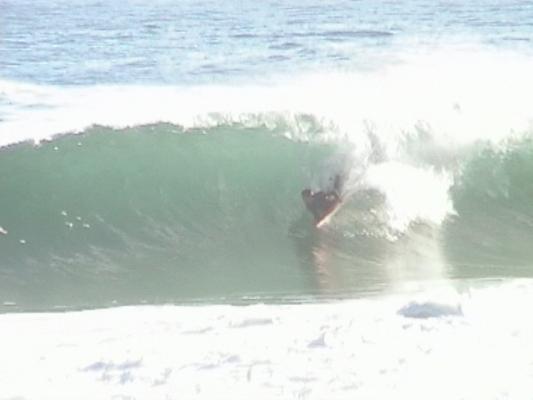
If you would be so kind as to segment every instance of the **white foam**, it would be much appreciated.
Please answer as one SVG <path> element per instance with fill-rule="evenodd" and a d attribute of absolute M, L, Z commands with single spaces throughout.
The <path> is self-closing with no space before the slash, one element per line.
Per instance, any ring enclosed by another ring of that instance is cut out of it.
<path fill-rule="evenodd" d="M 453 181 L 447 173 L 439 173 L 430 168 L 416 167 L 394 161 L 370 165 L 365 176 L 365 183 L 369 186 L 379 189 L 386 196 L 388 224 L 393 230 L 404 233 L 412 222 L 423 221 L 439 224 L 450 214 L 454 213 L 453 205 L 448 193 Z"/>
<path fill-rule="evenodd" d="M 113 398 L 186 399 L 230 398 L 234 399 L 353 398 L 463 399 L 496 398 L 529 399 L 533 389 L 533 325 L 527 312 L 517 312 L 533 302 L 533 281 L 516 281 L 475 289 L 446 298 L 429 292 L 327 304 L 181 307 L 175 306 L 143 306 L 79 312 L 0 315 L 0 384 L 3 398 L 96 400 Z"/>
<path fill-rule="evenodd" d="M 402 62 L 362 71 L 317 73 L 289 78 L 272 79 L 268 84 L 251 84 L 185 87 L 153 86 L 119 86 L 59 87 L 0 81 L 1 110 L 3 115 L 0 124 L 0 146 L 29 139 L 38 141 L 59 133 L 80 131 L 94 124 L 106 125 L 118 128 L 164 121 L 188 127 L 205 127 L 225 122 L 240 122 L 253 125 L 273 125 L 282 120 L 290 126 L 288 134 L 296 138 L 306 138 L 307 125 L 296 117 L 301 114 L 311 115 L 323 126 L 324 138 L 345 138 L 359 144 L 370 125 L 389 151 L 394 152 L 398 139 L 422 124 L 440 144 L 465 144 L 479 139 L 498 140 L 531 128 L 533 112 L 529 106 L 533 99 L 533 58 L 513 53 L 480 48 L 464 50 L 442 48 L 429 53 L 403 56 Z"/>

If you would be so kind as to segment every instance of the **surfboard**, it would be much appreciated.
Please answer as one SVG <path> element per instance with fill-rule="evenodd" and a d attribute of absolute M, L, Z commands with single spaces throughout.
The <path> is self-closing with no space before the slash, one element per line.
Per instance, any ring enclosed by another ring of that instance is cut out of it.
<path fill-rule="evenodd" d="M 335 214 L 341 207 L 342 203 L 342 200 L 341 200 L 325 212 L 321 217 L 321 218 L 315 221 L 315 228 L 319 228 L 329 223 L 331 219 Z"/>

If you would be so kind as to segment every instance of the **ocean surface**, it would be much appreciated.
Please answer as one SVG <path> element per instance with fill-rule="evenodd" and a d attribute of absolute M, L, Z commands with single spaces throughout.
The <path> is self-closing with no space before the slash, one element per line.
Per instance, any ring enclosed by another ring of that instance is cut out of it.
<path fill-rule="evenodd" d="M 0 399 L 349 399 L 409 398 L 414 399 L 531 399 L 533 388 L 533 322 L 528 311 L 533 292 L 533 1 L 359 1 L 25 0 L 0 0 L 0 355 Z M 299 195 L 302 189 L 329 190 L 336 174 L 343 176 L 344 204 L 327 225 L 317 230 Z"/>

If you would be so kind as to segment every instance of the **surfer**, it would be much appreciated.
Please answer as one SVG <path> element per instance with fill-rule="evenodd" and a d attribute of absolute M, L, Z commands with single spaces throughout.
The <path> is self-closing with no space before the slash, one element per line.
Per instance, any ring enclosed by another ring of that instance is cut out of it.
<path fill-rule="evenodd" d="M 334 179 L 333 189 L 329 191 L 322 191 L 314 192 L 310 189 L 305 189 L 301 192 L 302 198 L 306 207 L 313 215 L 315 222 L 315 224 L 318 228 L 326 219 L 330 215 L 338 208 L 342 201 L 341 194 L 341 180 L 340 175 L 337 174 Z"/>

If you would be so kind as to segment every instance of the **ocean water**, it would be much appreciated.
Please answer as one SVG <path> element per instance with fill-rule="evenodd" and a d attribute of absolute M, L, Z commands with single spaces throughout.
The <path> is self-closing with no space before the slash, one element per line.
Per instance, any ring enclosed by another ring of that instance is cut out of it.
<path fill-rule="evenodd" d="M 527 310 L 533 295 L 533 108 L 533 2 L 331 1 L 178 1 L 0 0 L 0 355 L 0 399 L 209 399 L 222 398 L 339 399 L 356 398 L 530 399 L 533 392 L 533 323 Z M 344 178 L 345 203 L 325 227 L 316 229 L 300 198 L 301 189 L 328 190 L 336 173 Z"/>

